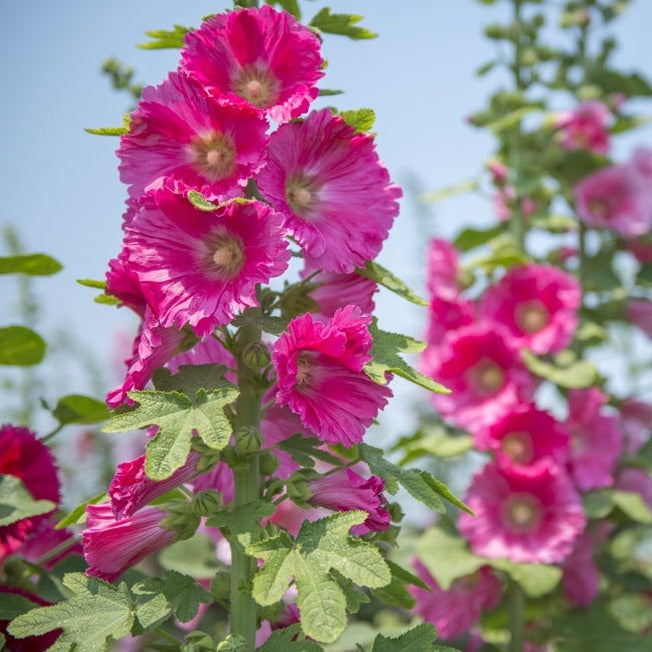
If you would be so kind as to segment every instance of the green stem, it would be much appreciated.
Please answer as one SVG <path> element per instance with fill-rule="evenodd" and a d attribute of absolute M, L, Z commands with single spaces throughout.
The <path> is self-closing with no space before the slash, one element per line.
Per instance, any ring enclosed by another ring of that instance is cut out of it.
<path fill-rule="evenodd" d="M 508 624 L 511 635 L 508 648 L 508 652 L 523 652 L 524 640 L 524 597 L 522 591 L 518 585 L 512 583 L 508 596 Z"/>
<path fill-rule="evenodd" d="M 231 634 L 242 636 L 247 643 L 247 650 L 255 650 L 255 635 L 257 623 L 257 606 L 251 595 L 251 587 L 256 567 L 256 560 L 246 554 L 237 541 L 232 541 L 231 592 Z M 238 375 L 240 394 L 236 406 L 235 429 L 252 426 L 258 428 L 260 423 L 261 405 L 261 391 L 252 372 L 244 363 L 241 353 L 249 344 L 261 342 L 261 330 L 254 326 L 248 325 L 241 328 L 237 335 L 238 347 Z M 257 455 L 241 458 L 233 468 L 234 478 L 234 508 L 260 499 L 259 459 Z"/>

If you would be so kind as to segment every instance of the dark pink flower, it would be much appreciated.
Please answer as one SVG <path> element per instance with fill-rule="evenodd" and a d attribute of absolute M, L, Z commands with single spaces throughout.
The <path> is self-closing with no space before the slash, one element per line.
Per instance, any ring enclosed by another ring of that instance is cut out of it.
<path fill-rule="evenodd" d="M 415 612 L 425 620 L 435 625 L 438 636 L 445 640 L 452 640 L 468 631 L 474 624 L 478 622 L 483 611 L 489 611 L 496 607 L 500 600 L 501 592 L 501 583 L 489 566 L 484 566 L 474 573 L 455 580 L 448 589 L 443 589 L 432 576 L 426 567 L 418 558 L 414 558 L 412 564 L 418 576 L 428 585 L 428 589 L 414 586 L 409 587 L 416 600 Z"/>
<path fill-rule="evenodd" d="M 372 313 L 375 307 L 373 296 L 378 290 L 377 284 L 355 272 L 345 273 L 320 271 L 311 277 L 310 284 L 316 285 L 308 294 L 318 305 L 319 314 L 327 319 L 332 317 L 336 310 L 348 305 L 356 305 L 365 313 Z M 308 276 L 312 273 L 307 268 L 302 274 L 303 278 Z"/>
<path fill-rule="evenodd" d="M 348 306 L 336 312 L 326 324 L 315 321 L 309 313 L 291 320 L 287 331 L 281 335 L 275 344 L 272 358 L 278 377 L 277 401 L 280 406 L 286 405 L 301 418 L 301 422 L 327 443 L 340 443 L 347 447 L 360 442 L 365 432 L 392 394 L 388 387 L 376 384 L 363 372 L 363 366 L 371 360 L 372 341 L 368 328 L 372 316 L 361 313 L 359 307 Z"/>
<path fill-rule="evenodd" d="M 143 205 L 127 229 L 125 243 L 131 267 L 136 273 L 146 299 L 161 326 L 181 328 L 188 323 L 200 337 L 209 335 L 215 327 L 228 323 L 237 313 L 249 306 L 256 306 L 255 288 L 257 283 L 265 283 L 285 270 L 290 256 L 282 225 L 282 217 L 260 201 L 234 202 L 223 203 L 215 212 L 204 212 L 194 207 L 184 198 L 163 187 L 152 196 L 153 200 Z"/>
<path fill-rule="evenodd" d="M 340 469 L 309 482 L 309 488 L 313 495 L 308 501 L 313 506 L 342 512 L 357 510 L 365 511 L 369 514 L 363 524 L 352 527 L 351 532 L 359 536 L 365 535 L 371 531 L 384 531 L 390 526 L 391 516 L 385 508 L 387 502 L 383 495 L 384 482 L 382 478 L 372 475 L 368 478 L 363 478 L 351 469 Z"/>
<path fill-rule="evenodd" d="M 508 177 L 508 169 L 503 163 L 496 159 L 492 159 L 487 162 L 487 168 L 491 175 L 493 184 L 498 186 L 503 185 L 506 181 Z"/>
<path fill-rule="evenodd" d="M 460 273 L 459 255 L 457 251 L 447 240 L 440 238 L 433 238 L 429 241 L 426 254 L 427 268 L 426 286 L 431 298 L 440 298 L 446 300 L 458 299 L 461 288 L 459 279 Z"/>
<path fill-rule="evenodd" d="M 87 527 L 82 533 L 84 555 L 89 565 L 86 574 L 112 582 L 128 569 L 136 564 L 148 555 L 170 545 L 177 536 L 177 532 L 160 526 L 161 520 L 166 516 L 166 512 L 155 507 L 144 507 L 129 517 L 116 521 L 110 502 L 86 507 Z"/>
<path fill-rule="evenodd" d="M 570 604 L 583 607 L 587 606 L 593 602 L 598 595 L 600 574 L 593 557 L 595 545 L 600 535 L 592 533 L 587 530 L 579 536 L 571 553 L 564 561 L 562 565 L 563 574 L 562 583 L 564 594 Z"/>
<path fill-rule="evenodd" d="M 319 93 L 315 85 L 323 75 L 319 40 L 310 30 L 298 23 L 290 13 L 277 11 L 264 4 L 260 9 L 244 9 L 217 15 L 206 20 L 201 27 L 185 36 L 186 45 L 181 54 L 181 69 L 197 80 L 215 97 L 222 97 L 229 102 L 244 103 L 269 113 L 276 122 L 285 122 L 305 112 Z"/>
<path fill-rule="evenodd" d="M 128 260 L 128 252 L 123 248 L 117 258 L 109 260 L 109 270 L 106 274 L 106 293 L 120 300 L 121 303 L 131 309 L 142 318 L 144 318 L 147 307 L 146 301 L 139 283 L 138 277 L 131 267 Z"/>
<path fill-rule="evenodd" d="M 487 289 L 480 303 L 480 313 L 483 318 L 498 325 L 509 333 L 518 347 L 525 347 L 538 354 L 555 353 L 566 347 L 572 339 L 578 321 L 577 313 L 581 300 L 581 290 L 578 282 L 571 276 L 554 267 L 533 263 L 511 268 L 499 281 Z"/>
<path fill-rule="evenodd" d="M 538 473 L 530 473 L 492 463 L 486 466 L 474 476 L 466 497 L 465 502 L 477 516 L 462 513 L 458 521 L 458 527 L 462 535 L 468 540 L 475 554 L 492 558 L 505 557 L 516 563 L 556 563 L 562 561 L 572 550 L 576 540 L 585 527 L 586 519 L 579 496 L 563 470 L 553 464 L 541 468 Z"/>
<path fill-rule="evenodd" d="M 9 424 L 5 424 L 0 427 L 0 474 L 13 476 L 19 479 L 35 500 L 48 500 L 58 504 L 60 500 L 59 482 L 54 459 L 49 448 L 37 439 L 35 433 L 24 427 L 20 427 Z M 28 538 L 35 533 L 41 524 L 49 518 L 47 513 L 17 521 L 0 527 L 0 563 L 7 556 L 17 551 Z"/>
<path fill-rule="evenodd" d="M 604 412 L 603 407 L 607 401 L 607 396 L 596 387 L 585 389 L 570 389 L 568 397 L 569 415 L 564 425 L 571 437 L 570 458 L 570 471 L 577 487 L 583 492 L 613 485 L 613 471 L 622 449 L 622 437 L 617 416 Z"/>
<path fill-rule="evenodd" d="M 652 511 L 652 477 L 648 471 L 638 468 L 625 468 L 619 473 L 615 484 L 616 488 L 625 491 L 639 494 Z"/>
<path fill-rule="evenodd" d="M 627 319 L 645 333 L 647 337 L 652 338 L 652 301 L 645 299 L 630 299 L 626 305 L 625 314 Z"/>
<path fill-rule="evenodd" d="M 574 188 L 575 204 L 579 217 L 589 226 L 611 229 L 625 237 L 635 237 L 647 233 L 652 226 L 652 193 L 640 174 L 629 165 L 616 165 L 603 168 L 580 181 Z"/>
<path fill-rule="evenodd" d="M 630 239 L 625 241 L 625 246 L 634 256 L 640 263 L 652 264 L 652 244 L 645 240 Z"/>
<path fill-rule="evenodd" d="M 41 564 L 44 568 L 51 569 L 70 554 L 82 554 L 82 547 L 80 543 L 76 542 L 74 533 L 66 528 L 55 529 L 56 518 L 51 516 L 46 520 L 41 520 L 29 536 L 15 552 L 24 559 L 34 563 L 38 562 L 44 555 L 48 554 L 48 560 Z M 64 543 L 69 544 L 69 548 L 64 546 L 59 553 L 53 556 L 49 554 Z"/>
<path fill-rule="evenodd" d="M 635 455 L 645 443 L 649 440 L 652 429 L 652 407 L 649 403 L 631 398 L 622 401 L 620 405 L 620 424 L 623 437 L 623 442 L 625 450 L 631 455 Z"/>
<path fill-rule="evenodd" d="M 304 121 L 282 125 L 270 138 L 267 164 L 258 177 L 260 192 L 278 210 L 284 214 L 287 226 L 302 248 L 311 267 L 333 272 L 353 272 L 355 267 L 363 267 L 366 260 L 376 258 L 399 209 L 396 199 L 402 195 L 400 188 L 391 183 L 387 170 L 379 161 L 372 136 L 358 132 L 328 109 L 311 112 Z"/>
<path fill-rule="evenodd" d="M 432 377 L 452 390 L 450 395 L 433 395 L 433 403 L 443 417 L 449 418 L 453 423 L 474 432 L 501 417 L 521 403 L 530 400 L 534 387 L 534 380 L 522 363 L 519 352 L 500 331 L 488 325 L 477 324 L 465 327 L 449 336 L 438 363 L 433 370 Z"/>
<path fill-rule="evenodd" d="M 652 148 L 640 147 L 634 151 L 630 164 L 634 169 L 637 172 L 645 179 L 649 182 L 652 181 Z"/>
<path fill-rule="evenodd" d="M 609 136 L 608 127 L 611 117 L 611 111 L 600 101 L 587 101 L 582 103 L 571 112 L 564 114 L 558 118 L 557 123 L 562 135 L 560 143 L 562 147 L 569 150 L 583 149 L 599 154 L 606 154 L 609 149 Z"/>
<path fill-rule="evenodd" d="M 517 407 L 482 431 L 476 432 L 474 439 L 477 448 L 494 451 L 497 459 L 502 464 L 518 467 L 522 470 L 529 469 L 537 469 L 553 460 L 563 463 L 567 460 L 568 452 L 569 436 L 549 413 L 537 409 L 532 402 Z"/>

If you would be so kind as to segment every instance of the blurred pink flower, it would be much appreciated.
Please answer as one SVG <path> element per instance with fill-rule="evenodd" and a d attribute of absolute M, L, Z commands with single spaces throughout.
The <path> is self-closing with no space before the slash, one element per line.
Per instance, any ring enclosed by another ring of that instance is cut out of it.
<path fill-rule="evenodd" d="M 646 402 L 632 398 L 627 398 L 620 403 L 620 422 L 623 439 L 624 448 L 632 456 L 649 440 L 652 429 L 652 405 Z"/>
<path fill-rule="evenodd" d="M 645 333 L 647 337 L 652 338 L 652 301 L 645 299 L 631 299 L 626 303 L 625 313 L 626 319 L 636 326 Z"/>
<path fill-rule="evenodd" d="M 561 139 L 560 143 L 562 147 L 569 150 L 582 149 L 591 151 L 597 154 L 606 154 L 609 149 L 609 134 L 608 127 L 611 117 L 611 113 L 605 104 L 598 101 L 587 101 L 582 103 L 571 112 L 566 113 L 558 118 L 557 125 L 561 131 Z"/>
<path fill-rule="evenodd" d="M 638 468 L 625 468 L 618 474 L 615 485 L 617 489 L 624 491 L 638 493 L 652 511 L 652 477 L 648 471 Z"/>

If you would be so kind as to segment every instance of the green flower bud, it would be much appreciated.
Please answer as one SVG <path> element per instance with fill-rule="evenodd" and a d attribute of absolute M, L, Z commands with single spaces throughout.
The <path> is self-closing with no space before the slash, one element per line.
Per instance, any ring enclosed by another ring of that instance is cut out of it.
<path fill-rule="evenodd" d="M 222 498 L 220 493 L 211 489 L 199 492 L 194 496 L 192 505 L 194 513 L 201 517 L 207 517 L 221 510 L 222 506 Z"/>
<path fill-rule="evenodd" d="M 200 518 L 193 510 L 192 504 L 185 501 L 175 501 L 161 506 L 169 513 L 160 522 L 160 526 L 167 529 L 177 531 L 177 540 L 187 539 L 194 535 L 200 523 Z"/>
<path fill-rule="evenodd" d="M 259 455 L 259 466 L 261 475 L 267 476 L 273 474 L 277 470 L 279 465 L 279 461 L 277 457 L 270 452 L 266 451 Z"/>
<path fill-rule="evenodd" d="M 262 444 L 262 435 L 259 429 L 253 426 L 243 426 L 236 431 L 235 436 L 235 449 L 238 454 L 252 454 L 258 451 Z"/>
<path fill-rule="evenodd" d="M 392 522 L 396 523 L 401 522 L 405 515 L 399 503 L 387 503 L 386 508 L 389 513 L 391 517 Z"/>
<path fill-rule="evenodd" d="M 246 366 L 250 369 L 256 371 L 268 366 L 271 360 L 271 356 L 268 348 L 265 344 L 259 343 L 249 343 L 245 348 L 242 355 L 242 358 Z"/>
<path fill-rule="evenodd" d="M 310 488 L 310 481 L 318 476 L 315 472 L 308 470 L 301 470 L 293 473 L 286 482 L 286 489 L 288 497 L 294 502 L 301 506 L 305 506 L 314 495 Z"/>
<path fill-rule="evenodd" d="M 241 635 L 230 635 L 218 644 L 215 652 L 248 652 L 248 648 L 246 640 Z"/>

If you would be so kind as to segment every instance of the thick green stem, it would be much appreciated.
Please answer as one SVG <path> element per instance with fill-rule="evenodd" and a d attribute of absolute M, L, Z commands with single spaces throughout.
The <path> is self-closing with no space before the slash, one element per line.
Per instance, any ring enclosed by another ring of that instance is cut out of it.
<path fill-rule="evenodd" d="M 524 640 L 524 598 L 523 593 L 519 586 L 512 582 L 509 590 L 508 601 L 508 624 L 511 635 L 508 648 L 508 652 L 523 652 Z"/>
<path fill-rule="evenodd" d="M 255 650 L 255 636 L 257 621 L 257 606 L 251 595 L 251 586 L 256 567 L 256 560 L 246 554 L 239 544 L 233 541 L 232 548 L 231 589 L 231 634 L 242 636 L 246 641 L 248 650 Z M 259 427 L 261 410 L 261 391 L 251 371 L 242 360 L 242 353 L 249 344 L 261 342 L 261 331 L 253 326 L 248 325 L 241 328 L 238 334 L 238 374 L 240 394 L 237 402 L 235 424 L 236 431 L 244 427 Z M 259 460 L 257 455 L 242 457 L 233 468 L 234 478 L 234 508 L 260 499 Z"/>

